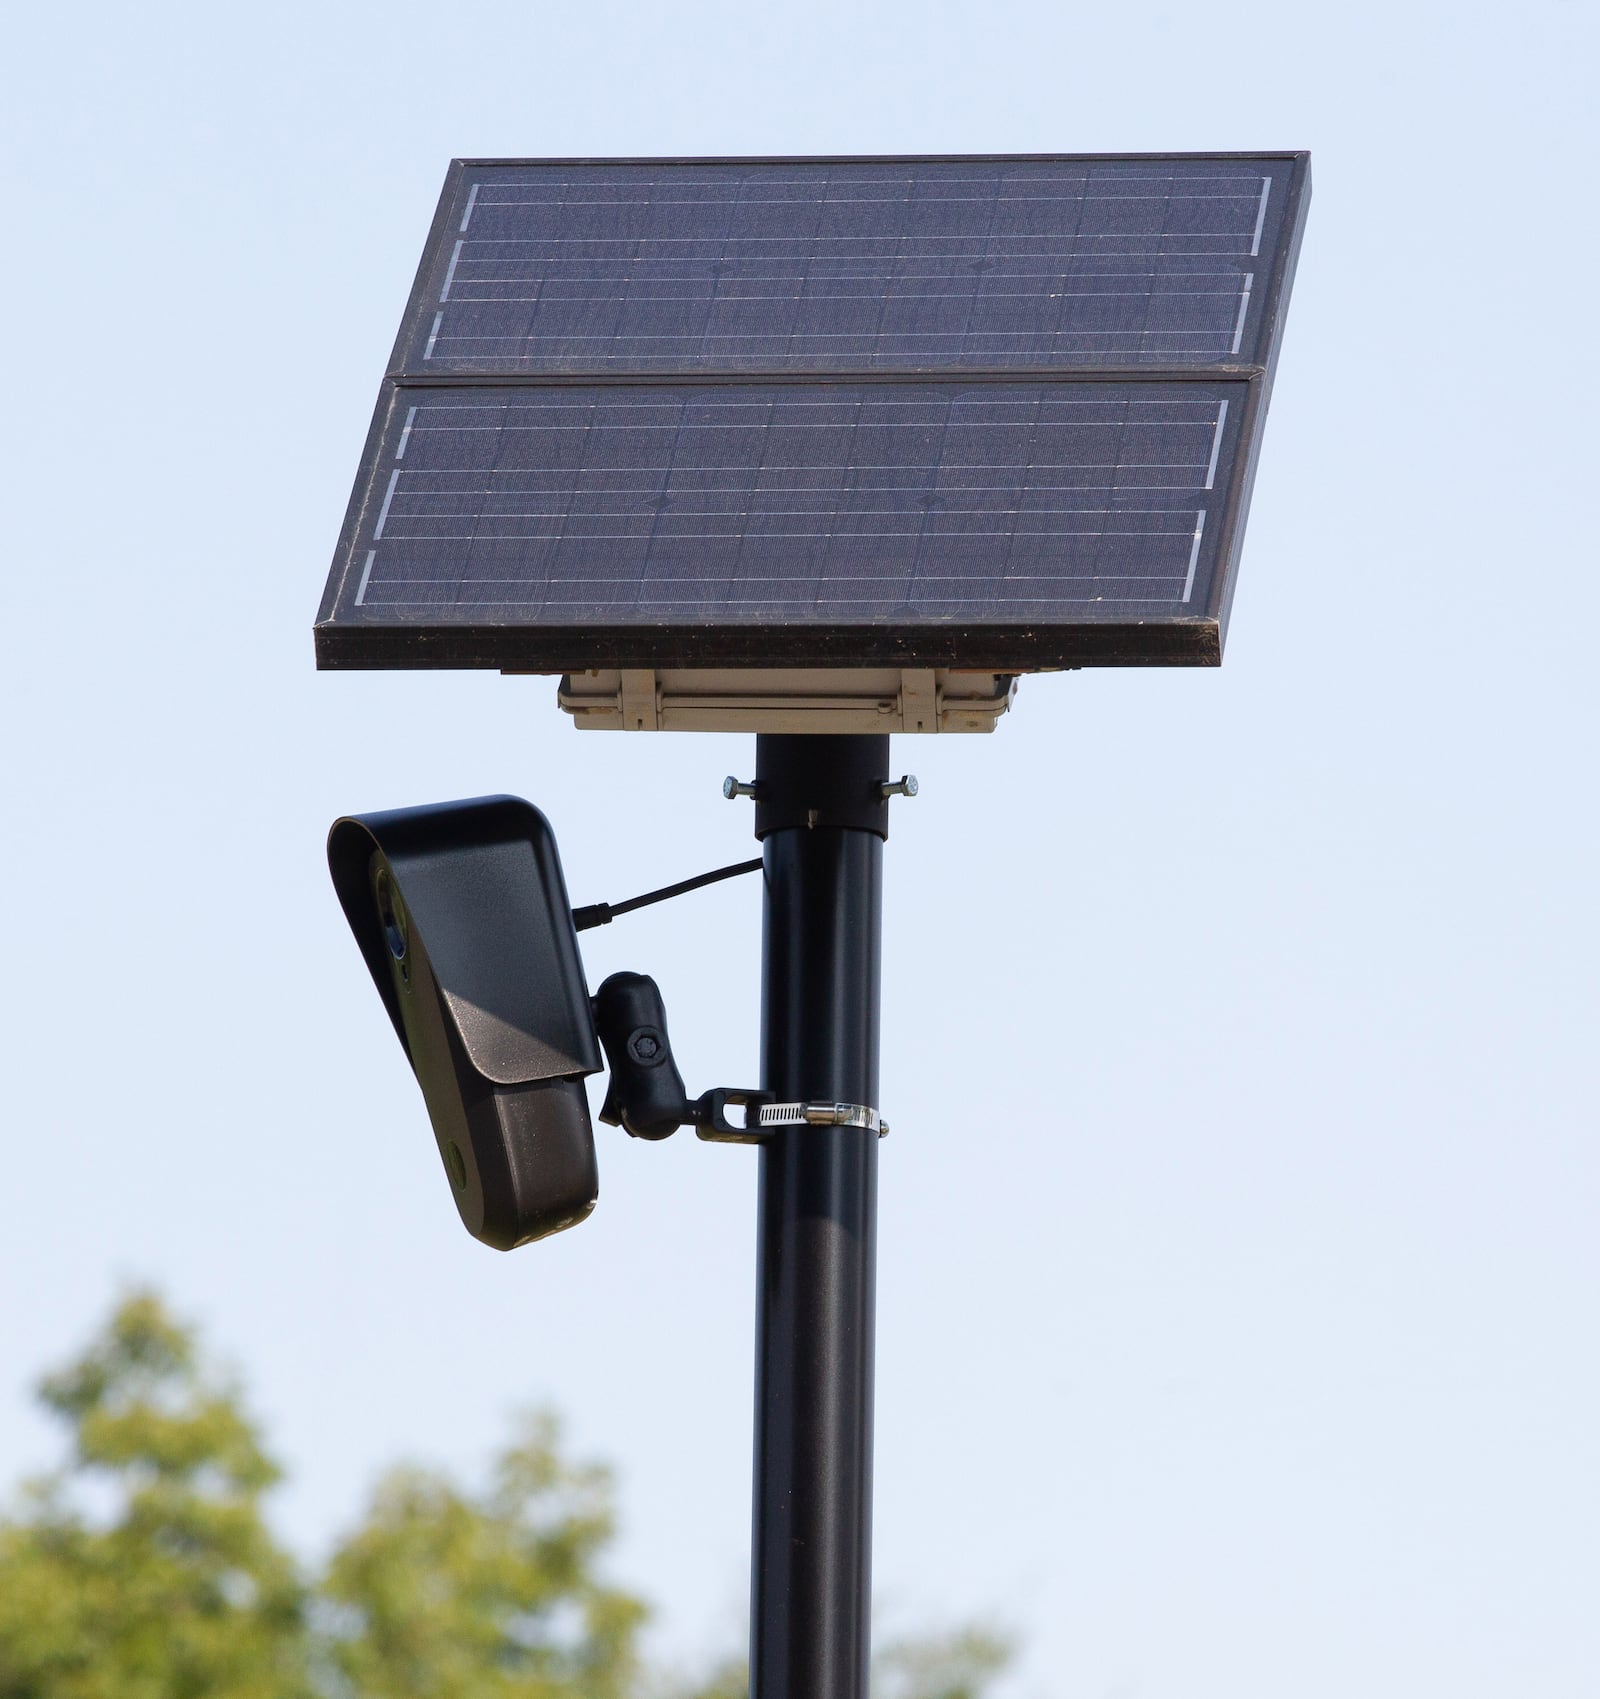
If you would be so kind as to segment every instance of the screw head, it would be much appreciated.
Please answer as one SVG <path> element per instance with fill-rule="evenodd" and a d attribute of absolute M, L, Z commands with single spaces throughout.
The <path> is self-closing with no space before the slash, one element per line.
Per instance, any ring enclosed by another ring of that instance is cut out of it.
<path fill-rule="evenodd" d="M 664 1046 L 659 1034 L 652 1029 L 642 1028 L 632 1033 L 627 1042 L 628 1051 L 636 1061 L 649 1065 L 653 1065 L 662 1059 Z"/>
<path fill-rule="evenodd" d="M 907 774 L 897 781 L 885 781 L 880 786 L 880 794 L 886 799 L 895 795 L 913 797 L 918 794 L 919 787 L 917 778 L 913 775 Z"/>

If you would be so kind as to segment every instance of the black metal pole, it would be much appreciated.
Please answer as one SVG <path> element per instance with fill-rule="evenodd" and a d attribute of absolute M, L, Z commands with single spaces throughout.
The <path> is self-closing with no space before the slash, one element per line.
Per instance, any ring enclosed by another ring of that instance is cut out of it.
<path fill-rule="evenodd" d="M 804 1126 L 784 1129 L 760 1151 L 750 1687 L 752 1699 L 866 1699 L 869 1662 L 877 1135 L 858 1127 Z M 763 1087 L 784 1101 L 830 1101 L 878 1107 L 882 847 L 887 831 L 888 737 L 760 735 L 757 740 L 756 831 L 764 846 Z"/>

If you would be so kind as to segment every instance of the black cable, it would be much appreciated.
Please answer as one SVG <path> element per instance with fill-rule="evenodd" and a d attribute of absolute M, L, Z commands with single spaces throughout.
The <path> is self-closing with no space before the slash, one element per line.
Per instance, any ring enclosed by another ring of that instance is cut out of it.
<path fill-rule="evenodd" d="M 759 857 L 735 864 L 614 904 L 600 903 L 572 910 L 575 930 L 580 931 L 609 923 L 616 917 L 642 907 L 682 895 L 704 886 L 761 869 L 764 861 Z"/>

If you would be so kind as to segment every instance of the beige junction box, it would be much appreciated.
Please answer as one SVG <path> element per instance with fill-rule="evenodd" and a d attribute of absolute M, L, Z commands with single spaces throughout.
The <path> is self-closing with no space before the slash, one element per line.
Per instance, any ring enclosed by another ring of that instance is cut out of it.
<path fill-rule="evenodd" d="M 1016 675 L 942 668 L 738 669 L 708 670 L 628 668 L 587 670 L 562 676 L 557 701 L 580 729 L 813 733 L 990 732 L 1009 707 L 1016 688 Z"/>

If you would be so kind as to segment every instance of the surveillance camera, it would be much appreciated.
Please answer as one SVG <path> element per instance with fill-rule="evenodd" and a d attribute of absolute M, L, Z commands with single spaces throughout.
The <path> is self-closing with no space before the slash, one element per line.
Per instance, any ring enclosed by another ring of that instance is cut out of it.
<path fill-rule="evenodd" d="M 598 1193 L 597 1167 L 583 1079 L 601 1066 L 573 921 L 553 835 L 542 813 L 524 800 L 502 796 L 341 818 L 327 840 L 330 870 L 344 911 L 421 1088 L 458 1211 L 473 1236 L 505 1251 L 575 1224 L 590 1213 Z"/>

